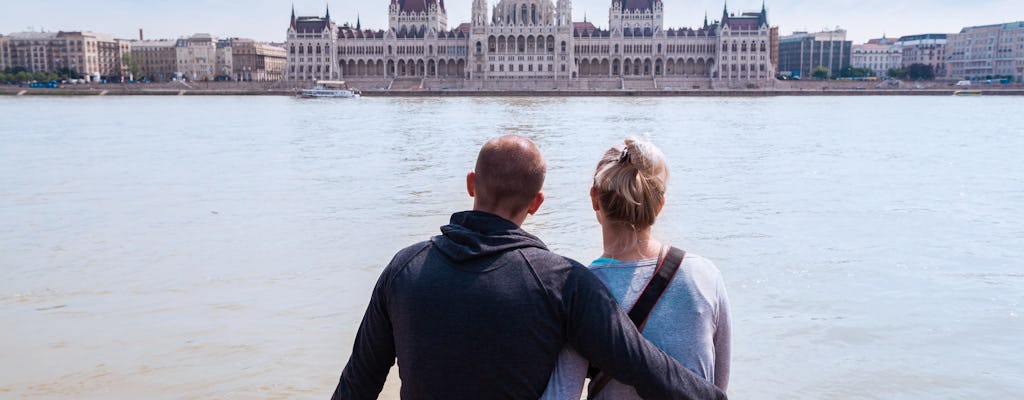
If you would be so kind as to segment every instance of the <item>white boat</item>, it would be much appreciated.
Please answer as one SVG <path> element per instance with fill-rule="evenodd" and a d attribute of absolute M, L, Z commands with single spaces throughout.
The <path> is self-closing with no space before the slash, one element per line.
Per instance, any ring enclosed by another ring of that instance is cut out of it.
<path fill-rule="evenodd" d="M 300 94 L 300 97 L 307 98 L 347 98 L 360 97 L 361 94 L 358 89 L 350 88 L 345 81 L 317 81 L 315 87 L 308 89 L 303 89 Z"/>

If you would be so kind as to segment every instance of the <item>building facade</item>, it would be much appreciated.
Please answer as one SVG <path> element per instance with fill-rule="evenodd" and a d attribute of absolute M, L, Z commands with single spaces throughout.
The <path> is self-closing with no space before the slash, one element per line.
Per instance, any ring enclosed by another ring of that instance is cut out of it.
<path fill-rule="evenodd" d="M 876 77 L 887 77 L 889 69 L 901 68 L 903 65 L 903 50 L 901 46 L 897 45 L 895 41 L 882 37 L 884 38 L 871 40 L 867 43 L 853 46 L 851 54 L 851 65 L 855 68 L 860 68 L 869 69 L 874 72 Z"/>
<path fill-rule="evenodd" d="M 5 63 L 8 68 L 21 67 L 30 72 L 71 72 L 95 81 L 105 80 L 112 81 L 119 81 L 128 74 L 124 59 L 129 52 L 129 42 L 124 40 L 115 39 L 111 36 L 89 32 L 24 32 L 6 36 L 4 41 Z"/>
<path fill-rule="evenodd" d="M 145 79 L 150 81 L 161 82 L 168 81 L 175 77 L 177 70 L 177 40 L 141 40 L 133 41 L 130 45 L 132 62 L 139 75 L 134 78 L 138 80 Z"/>
<path fill-rule="evenodd" d="M 286 79 L 298 81 L 355 78 L 425 78 L 493 82 L 542 81 L 564 81 L 585 78 L 629 78 L 633 79 L 688 78 L 727 82 L 768 81 L 775 77 L 773 35 L 764 5 L 760 12 L 735 15 L 724 9 L 722 19 L 695 29 L 664 27 L 664 3 L 659 0 L 612 0 L 609 12 L 608 29 L 601 29 L 588 21 L 572 22 L 572 0 L 501 0 L 491 6 L 487 0 L 472 0 L 471 20 L 449 31 L 444 0 L 391 0 L 389 7 L 389 26 L 387 30 L 364 30 L 359 26 L 338 26 L 331 20 L 329 11 L 322 17 L 296 17 L 294 10 L 288 30 Z"/>
<path fill-rule="evenodd" d="M 0 34 L 0 71 L 2 71 L 12 67 L 10 60 L 10 41 L 8 37 Z"/>
<path fill-rule="evenodd" d="M 1024 21 L 1018 22 L 965 28 L 958 34 L 950 36 L 947 62 L 950 79 L 983 79 L 1008 78 L 1018 82 L 1024 82 Z"/>
<path fill-rule="evenodd" d="M 284 48 L 266 43 L 262 43 L 249 39 L 231 38 L 230 45 L 232 51 L 233 67 L 231 75 L 232 80 L 241 81 L 277 81 L 282 79 L 286 61 L 286 52 Z"/>
<path fill-rule="evenodd" d="M 931 66 L 936 78 L 943 78 L 947 77 L 946 51 L 949 34 L 921 34 L 919 35 L 905 36 L 899 39 L 897 43 L 902 49 L 902 67 L 909 67 L 915 64 L 927 65 Z"/>
<path fill-rule="evenodd" d="M 208 34 L 196 34 L 190 37 L 178 39 L 176 43 L 176 76 L 191 81 L 210 81 L 215 80 L 219 72 L 217 61 L 218 50 L 217 39 Z"/>
<path fill-rule="evenodd" d="M 809 78 L 813 70 L 818 67 L 824 67 L 828 69 L 831 76 L 838 76 L 841 70 L 851 64 L 852 48 L 852 42 L 846 40 L 846 30 L 836 29 L 838 30 L 812 33 L 804 32 L 796 32 L 792 35 L 780 37 L 779 60 L 779 72 L 784 75 Z"/>

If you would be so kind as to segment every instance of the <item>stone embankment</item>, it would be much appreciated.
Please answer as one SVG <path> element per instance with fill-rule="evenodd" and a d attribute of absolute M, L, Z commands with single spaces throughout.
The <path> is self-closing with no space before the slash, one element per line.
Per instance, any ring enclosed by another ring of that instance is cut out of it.
<path fill-rule="evenodd" d="M 896 85 L 883 82 L 821 81 L 773 81 L 756 85 L 730 86 L 722 83 L 713 83 L 708 80 L 642 80 L 616 79 L 584 80 L 554 83 L 549 81 L 476 83 L 472 81 L 411 79 L 406 78 L 398 80 L 378 79 L 349 79 L 350 85 L 362 90 L 364 96 L 422 97 L 541 96 L 639 96 L 662 97 L 686 96 L 693 97 L 762 97 L 785 96 L 949 96 L 960 90 L 981 90 L 985 96 L 996 95 L 1024 95 L 1024 84 L 1003 85 L 974 85 L 970 87 L 959 87 L 950 82 L 904 83 Z M 309 84 L 293 82 L 234 82 L 180 83 L 145 84 L 67 85 L 57 89 L 32 89 L 15 85 L 0 85 L 0 95 L 9 96 L 214 96 L 294 96 Z"/>

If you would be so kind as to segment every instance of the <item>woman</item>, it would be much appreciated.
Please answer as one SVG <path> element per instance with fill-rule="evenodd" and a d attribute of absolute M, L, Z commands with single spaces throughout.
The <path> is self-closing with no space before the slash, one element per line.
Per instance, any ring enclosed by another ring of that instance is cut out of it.
<path fill-rule="evenodd" d="M 661 257 L 667 252 L 667 245 L 652 238 L 651 229 L 665 204 L 665 195 L 669 174 L 663 154 L 652 143 L 628 137 L 624 144 L 608 150 L 598 164 L 590 193 L 593 207 L 603 232 L 603 255 L 589 267 L 607 286 L 625 310 L 629 310 L 651 278 Z M 643 332 L 644 336 L 687 368 L 726 391 L 728 385 L 730 361 L 730 327 L 727 295 L 721 273 L 709 260 L 687 253 L 681 266 L 650 315 Z M 579 400 L 588 367 L 587 360 L 568 347 L 562 353 L 543 399 L 554 400 Z M 596 396 L 591 392 L 589 399 L 640 399 L 633 388 L 612 380 Z"/>

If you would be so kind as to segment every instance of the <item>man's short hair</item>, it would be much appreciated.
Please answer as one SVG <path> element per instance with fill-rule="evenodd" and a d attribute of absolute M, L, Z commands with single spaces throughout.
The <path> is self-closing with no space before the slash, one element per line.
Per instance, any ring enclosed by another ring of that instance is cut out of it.
<path fill-rule="evenodd" d="M 481 206 L 516 213 L 526 210 L 535 197 L 542 189 L 546 174 L 546 164 L 540 151 L 533 142 L 520 136 L 510 135 L 490 140 L 480 150 L 475 168 L 476 178 L 476 200 Z"/>

